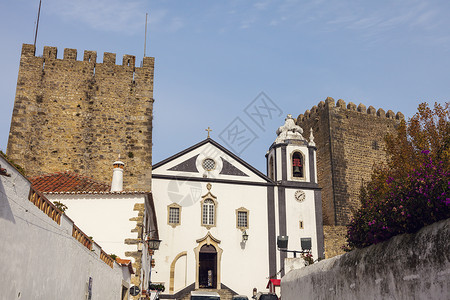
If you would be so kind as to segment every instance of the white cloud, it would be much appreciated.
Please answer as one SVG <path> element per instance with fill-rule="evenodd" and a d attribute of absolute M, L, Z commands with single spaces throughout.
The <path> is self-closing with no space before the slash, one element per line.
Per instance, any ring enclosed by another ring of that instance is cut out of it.
<path fill-rule="evenodd" d="M 149 13 L 148 22 L 149 26 L 153 26 L 162 30 L 176 31 L 183 27 L 183 23 L 180 18 L 169 17 L 167 10 L 151 10 L 148 2 L 141 0 L 131 0 L 127 1 L 113 0 L 48 0 L 45 5 L 45 11 L 61 18 L 68 22 L 84 24 L 96 30 L 113 32 L 132 33 L 140 30 L 144 27 L 145 19 L 145 12 Z"/>
<path fill-rule="evenodd" d="M 257 2 L 253 5 L 256 9 L 260 10 L 264 10 L 267 9 L 267 8 L 271 1 L 269 0 L 264 0 L 266 1 L 261 1 Z"/>

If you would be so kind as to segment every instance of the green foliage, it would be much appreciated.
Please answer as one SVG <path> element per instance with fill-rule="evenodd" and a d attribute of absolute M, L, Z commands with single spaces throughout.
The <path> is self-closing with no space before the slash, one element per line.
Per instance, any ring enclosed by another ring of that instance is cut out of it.
<path fill-rule="evenodd" d="M 395 235 L 407 232 L 415 232 L 424 226 L 450 216 L 449 198 L 450 172 L 450 119 L 449 103 L 442 105 L 435 103 L 434 110 L 430 109 L 426 103 L 419 104 L 418 112 L 406 124 L 403 120 L 397 129 L 396 134 L 387 135 L 385 139 L 388 158 L 387 163 L 375 165 L 371 180 L 362 186 L 360 193 L 361 208 L 355 213 L 352 221 L 348 227 L 347 239 L 348 245 L 347 250 L 364 247 L 383 241 Z"/>
<path fill-rule="evenodd" d="M 304 259 L 308 266 L 309 265 L 310 265 L 314 263 L 314 260 L 312 254 L 308 252 L 309 253 L 304 253 L 302 254 L 302 258 Z"/>
<path fill-rule="evenodd" d="M 160 292 L 164 292 L 165 290 L 164 284 L 158 283 L 159 284 L 151 283 L 149 287 L 150 290 L 155 290 Z"/>
<path fill-rule="evenodd" d="M 63 212 L 66 212 L 64 211 L 68 209 L 68 207 L 66 205 L 59 201 L 54 201 L 53 203 L 57 208 Z"/>
<path fill-rule="evenodd" d="M 354 216 L 352 221 L 348 227 L 347 238 L 349 249 L 360 248 L 381 242 L 399 234 L 416 232 L 422 227 L 444 219 L 450 218 L 450 171 L 443 168 L 443 163 L 434 164 L 431 158 L 418 169 L 413 171 L 405 177 L 394 178 L 389 177 L 386 182 L 388 192 L 384 199 L 378 199 L 368 194 L 365 203 Z M 425 150 L 423 156 L 429 156 Z"/>
<path fill-rule="evenodd" d="M 2 151 L 0 149 L 0 155 L 1 155 L 12 165 L 24 176 L 26 177 L 26 173 L 24 168 L 23 168 L 19 165 L 17 164 L 11 159 Z"/>
<path fill-rule="evenodd" d="M 116 260 L 117 256 L 117 255 L 111 253 L 111 254 L 108 255 L 114 260 Z"/>

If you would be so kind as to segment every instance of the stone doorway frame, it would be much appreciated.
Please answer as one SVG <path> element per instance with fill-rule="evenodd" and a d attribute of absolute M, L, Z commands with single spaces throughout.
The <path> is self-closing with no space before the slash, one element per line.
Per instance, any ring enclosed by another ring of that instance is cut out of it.
<path fill-rule="evenodd" d="M 217 252 L 217 261 L 216 270 L 217 274 L 216 283 L 216 288 L 220 290 L 221 282 L 221 258 L 223 251 L 224 250 L 219 247 L 219 245 L 221 241 L 213 237 L 209 231 L 208 231 L 207 235 L 204 237 L 195 241 L 199 244 L 198 245 L 197 247 L 193 249 L 195 254 L 196 262 L 196 274 L 195 289 L 199 289 L 199 274 L 200 260 L 199 262 L 200 254 L 200 249 L 201 249 L 203 245 L 211 245 L 215 247 Z"/>

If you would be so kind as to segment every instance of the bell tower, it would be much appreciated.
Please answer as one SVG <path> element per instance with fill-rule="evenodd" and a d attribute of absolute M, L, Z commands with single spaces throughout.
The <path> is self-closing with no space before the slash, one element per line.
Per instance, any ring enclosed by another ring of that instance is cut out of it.
<path fill-rule="evenodd" d="M 290 114 L 286 117 L 284 126 L 279 127 L 276 132 L 278 136 L 275 141 L 271 146 L 266 156 L 267 160 L 267 173 L 268 177 L 277 182 L 296 182 L 308 184 L 317 184 L 316 153 L 316 149 L 312 129 L 310 133 L 309 142 L 303 137 L 303 129 L 299 126 L 295 124 L 295 121 Z"/>
<path fill-rule="evenodd" d="M 274 183 L 273 189 L 269 189 L 268 197 L 269 201 L 269 212 L 268 217 L 270 237 L 269 265 L 270 273 L 277 273 L 279 269 L 284 276 L 284 264 L 288 254 L 282 251 L 278 251 L 274 245 L 278 235 L 289 237 L 289 249 L 309 251 L 314 259 L 324 258 L 323 228 L 322 217 L 321 190 L 317 182 L 316 149 L 312 130 L 310 132 L 309 141 L 303 137 L 303 129 L 297 125 L 291 115 L 287 115 L 284 125 L 276 130 L 277 137 L 266 154 L 267 164 L 267 175 Z M 307 249 L 303 249 L 302 241 L 308 241 L 311 246 Z"/>

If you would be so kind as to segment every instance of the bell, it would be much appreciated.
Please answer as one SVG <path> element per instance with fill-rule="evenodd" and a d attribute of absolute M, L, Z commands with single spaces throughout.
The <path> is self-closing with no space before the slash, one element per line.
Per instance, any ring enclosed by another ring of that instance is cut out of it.
<path fill-rule="evenodd" d="M 294 166 L 293 171 L 295 176 L 296 175 L 301 175 L 302 172 L 301 171 L 299 166 Z"/>

